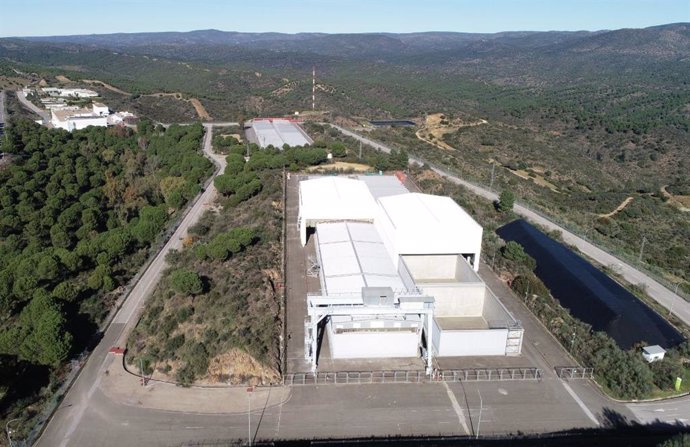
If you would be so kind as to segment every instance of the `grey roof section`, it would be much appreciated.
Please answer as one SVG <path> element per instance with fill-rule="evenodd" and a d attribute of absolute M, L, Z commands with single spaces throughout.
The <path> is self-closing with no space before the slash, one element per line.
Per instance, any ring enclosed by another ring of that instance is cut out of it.
<path fill-rule="evenodd" d="M 278 119 L 266 120 L 255 120 L 251 122 L 251 128 L 247 130 L 247 137 L 251 142 L 259 145 L 260 147 L 265 148 L 271 145 L 276 148 L 281 149 L 285 143 L 291 146 L 303 146 L 313 144 L 313 140 L 306 134 L 299 125 L 289 120 Z"/>
<path fill-rule="evenodd" d="M 650 355 L 660 354 L 664 354 L 666 351 L 661 346 L 657 345 L 653 345 L 651 346 L 647 346 L 643 348 L 644 352 Z"/>
<path fill-rule="evenodd" d="M 396 176 L 369 176 L 361 175 L 357 178 L 365 183 L 372 195 L 376 200 L 382 197 L 405 194 L 410 192 L 400 181 Z"/>
<path fill-rule="evenodd" d="M 405 286 L 392 262 L 380 237 L 373 224 L 349 222 L 317 223 L 316 234 L 318 256 L 321 267 L 322 282 L 325 288 L 322 293 L 329 294 L 354 293 L 360 295 L 362 287 L 389 287 L 395 290 L 404 290 Z"/>

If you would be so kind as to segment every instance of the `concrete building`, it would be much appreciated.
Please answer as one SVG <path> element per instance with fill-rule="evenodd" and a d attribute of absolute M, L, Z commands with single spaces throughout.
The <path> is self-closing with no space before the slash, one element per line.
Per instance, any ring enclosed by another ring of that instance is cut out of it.
<path fill-rule="evenodd" d="M 258 118 L 245 123 L 245 132 L 249 141 L 258 145 L 259 147 L 264 148 L 271 146 L 278 149 L 282 149 L 285 144 L 292 147 L 297 146 L 305 146 L 313 144 L 313 141 L 299 125 L 295 120 L 278 118 Z"/>
<path fill-rule="evenodd" d="M 651 346 L 647 346 L 642 349 L 642 354 L 645 360 L 650 363 L 657 361 L 663 360 L 666 352 L 661 346 L 657 345 L 653 345 Z"/>
<path fill-rule="evenodd" d="M 450 198 L 408 192 L 394 176 L 354 177 L 327 177 L 301 180 L 299 189 L 300 205 L 298 223 L 303 246 L 313 230 L 314 252 L 310 267 L 312 273 L 318 272 L 321 293 L 307 297 L 307 320 L 305 324 L 305 357 L 316 370 L 319 327 L 324 328 L 332 358 L 379 358 L 424 356 L 430 369 L 432 356 L 520 355 L 524 330 L 477 275 L 481 250 L 482 228 Z"/>
<path fill-rule="evenodd" d="M 54 109 L 51 109 L 51 124 L 56 128 L 61 128 L 70 131 L 83 129 L 89 126 L 100 126 L 104 127 L 108 125 L 109 109 L 105 105 L 98 103 L 94 103 L 91 108 L 66 107 Z"/>
<path fill-rule="evenodd" d="M 69 97 L 80 98 L 84 98 L 97 97 L 98 93 L 92 90 L 79 88 L 63 88 L 47 87 L 42 89 L 43 93 L 53 97 L 61 97 L 65 98 Z"/>

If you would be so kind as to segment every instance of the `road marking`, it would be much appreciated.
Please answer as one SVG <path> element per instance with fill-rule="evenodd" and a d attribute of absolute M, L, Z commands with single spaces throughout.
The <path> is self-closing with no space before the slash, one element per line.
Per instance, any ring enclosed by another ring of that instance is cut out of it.
<path fill-rule="evenodd" d="M 587 416 L 591 420 L 598 426 L 600 425 L 599 421 L 596 418 L 593 413 L 589 410 L 581 399 L 577 395 L 567 383 L 561 380 L 562 384 L 566 390 L 576 402 Z"/>
<path fill-rule="evenodd" d="M 458 402 L 454 394 L 446 382 L 444 380 L 443 384 L 445 388 L 454 410 L 458 418 L 459 423 L 461 424 L 465 432 L 465 434 L 470 435 L 469 429 L 466 422 L 463 411 Z"/>

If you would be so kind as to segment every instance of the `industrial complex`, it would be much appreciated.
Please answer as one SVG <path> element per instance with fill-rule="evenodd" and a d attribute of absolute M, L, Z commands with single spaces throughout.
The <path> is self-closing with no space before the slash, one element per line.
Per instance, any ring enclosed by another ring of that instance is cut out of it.
<path fill-rule="evenodd" d="M 301 243 L 309 259 L 308 274 L 318 277 L 320 291 L 308 291 L 304 338 L 305 356 L 313 371 L 317 370 L 320 334 L 325 334 L 331 359 L 391 358 L 425 358 L 427 372 L 433 370 L 433 357 L 488 356 L 512 356 L 521 354 L 523 328 L 477 275 L 481 251 L 482 227 L 450 198 L 410 192 L 402 183 L 399 175 L 302 178 L 299 184 L 299 213 L 297 221 Z M 313 237 L 313 244 L 306 243 Z"/>
<path fill-rule="evenodd" d="M 266 148 L 270 146 L 278 149 L 282 149 L 284 145 L 293 146 L 305 146 L 313 144 L 313 141 L 300 126 L 298 122 L 292 119 L 284 118 L 256 118 L 245 123 L 245 132 L 248 140 L 262 148 Z"/>

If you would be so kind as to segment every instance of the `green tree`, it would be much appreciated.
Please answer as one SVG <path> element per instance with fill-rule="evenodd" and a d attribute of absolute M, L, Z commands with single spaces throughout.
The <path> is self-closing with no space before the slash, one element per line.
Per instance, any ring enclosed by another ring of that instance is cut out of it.
<path fill-rule="evenodd" d="M 515 197 L 512 191 L 505 190 L 500 193 L 498 202 L 497 203 L 497 208 L 500 212 L 504 212 L 511 211 L 513 208 L 515 200 Z"/>
<path fill-rule="evenodd" d="M 197 295 L 203 292 L 203 284 L 198 274 L 194 272 L 182 269 L 179 269 L 172 272 L 171 277 L 171 284 L 174 290 L 180 293 L 188 295 Z"/>
<path fill-rule="evenodd" d="M 524 266 L 533 271 L 536 267 L 536 260 L 524 251 L 524 247 L 520 244 L 514 241 L 508 241 L 501 251 L 502 255 L 507 259 Z"/>

